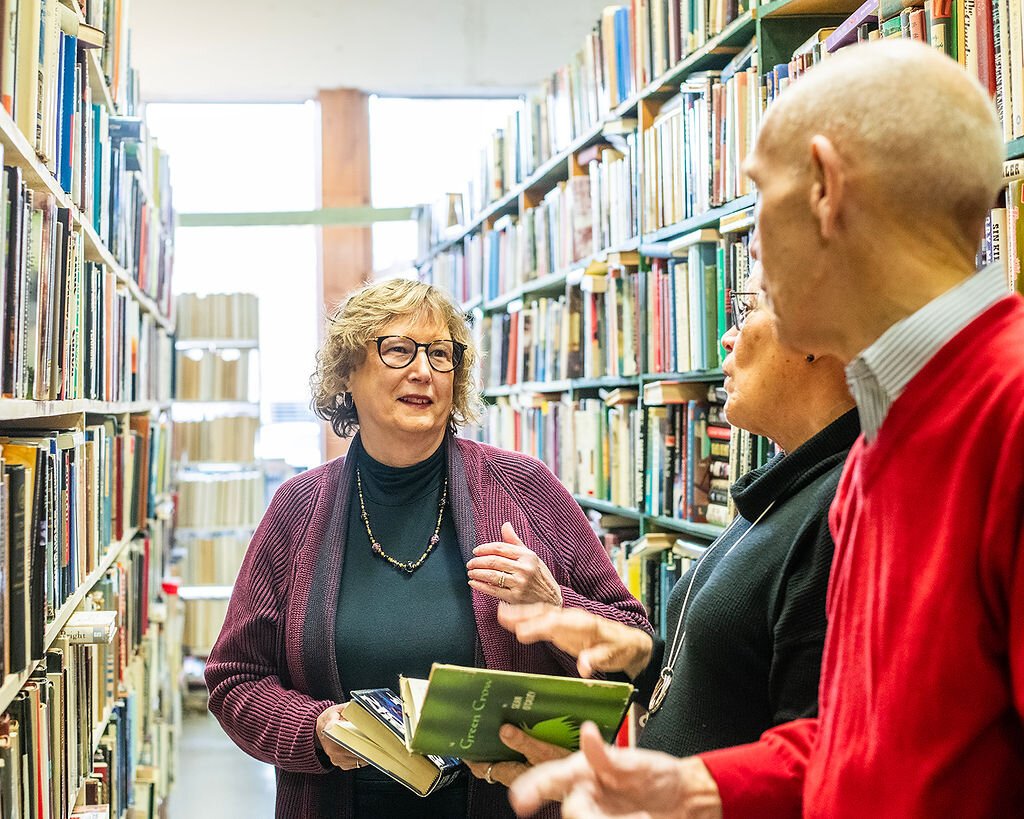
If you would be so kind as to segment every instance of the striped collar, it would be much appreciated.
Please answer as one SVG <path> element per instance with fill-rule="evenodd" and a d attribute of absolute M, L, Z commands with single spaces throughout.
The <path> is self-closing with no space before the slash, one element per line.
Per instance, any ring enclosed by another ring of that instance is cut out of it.
<path fill-rule="evenodd" d="M 863 433 L 869 442 L 875 438 L 892 404 L 902 393 L 910 381 L 943 346 L 982 312 L 1007 294 L 1005 271 L 1001 262 L 995 262 L 930 302 L 908 317 L 893 325 L 849 363 L 846 369 L 847 380 L 859 411 Z"/>

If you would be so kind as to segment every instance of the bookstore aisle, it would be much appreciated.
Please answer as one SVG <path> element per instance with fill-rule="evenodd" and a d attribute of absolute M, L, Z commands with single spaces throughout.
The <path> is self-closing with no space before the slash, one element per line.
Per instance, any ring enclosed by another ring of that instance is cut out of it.
<path fill-rule="evenodd" d="M 275 784 L 273 767 L 260 762 L 245 754 L 230 740 L 210 713 L 194 713 L 185 714 L 180 749 L 182 760 L 172 794 L 168 800 L 167 819 L 195 819 L 212 815 L 244 817 L 248 819 L 271 819 L 274 815 Z"/>

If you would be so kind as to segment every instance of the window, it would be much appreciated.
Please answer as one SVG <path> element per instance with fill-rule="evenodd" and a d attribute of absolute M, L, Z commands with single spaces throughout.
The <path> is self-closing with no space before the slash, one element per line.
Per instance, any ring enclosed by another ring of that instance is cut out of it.
<path fill-rule="evenodd" d="M 308 467 L 321 463 L 320 425 L 309 411 L 309 377 L 313 369 L 318 330 L 317 227 L 270 227 L 178 228 L 175 237 L 174 291 L 201 293 L 237 291 L 253 292 L 259 297 L 261 426 L 257 456 L 266 459 L 283 459 L 293 466 Z M 148 127 L 170 156 L 175 209 L 180 212 L 228 212 L 306 210 L 316 208 L 319 120 L 316 105 L 310 104 L 150 104 L 147 108 Z"/>
<path fill-rule="evenodd" d="M 468 180 L 478 176 L 482 150 L 496 129 L 504 126 L 517 104 L 515 99 L 424 99 L 372 97 L 369 102 L 372 204 L 376 207 L 400 207 L 421 204 L 431 204 L 446 192 L 463 192 Z M 412 222 L 379 223 L 373 227 L 373 258 L 375 271 L 394 273 L 407 270 L 417 254 L 417 225 Z"/>

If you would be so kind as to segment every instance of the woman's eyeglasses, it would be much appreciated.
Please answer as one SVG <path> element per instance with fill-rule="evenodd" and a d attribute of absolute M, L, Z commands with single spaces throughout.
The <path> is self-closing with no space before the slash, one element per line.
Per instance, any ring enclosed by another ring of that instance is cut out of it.
<path fill-rule="evenodd" d="M 413 362 L 420 348 L 425 349 L 429 366 L 435 371 L 441 373 L 451 372 L 460 366 L 467 346 L 454 340 L 438 340 L 422 343 L 405 336 L 390 335 L 377 337 L 369 340 L 376 343 L 380 359 L 388 368 L 399 369 L 407 367 Z"/>
<path fill-rule="evenodd" d="M 730 298 L 731 304 L 733 322 L 737 329 L 741 329 L 749 316 L 757 307 L 759 291 L 733 291 Z"/>

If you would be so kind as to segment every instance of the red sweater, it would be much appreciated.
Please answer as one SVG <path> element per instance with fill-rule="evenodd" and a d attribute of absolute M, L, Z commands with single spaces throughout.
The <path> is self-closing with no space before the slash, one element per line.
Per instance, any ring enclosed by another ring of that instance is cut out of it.
<path fill-rule="evenodd" d="M 1014 817 L 1024 813 L 1024 301 L 1013 295 L 997 302 L 945 345 L 912 380 L 892 406 L 874 442 L 860 438 L 849 456 L 830 516 L 836 546 L 827 603 L 829 621 L 819 694 L 819 718 L 786 724 L 766 733 L 758 743 L 702 755 L 721 792 L 725 817 L 958 817 Z"/>

